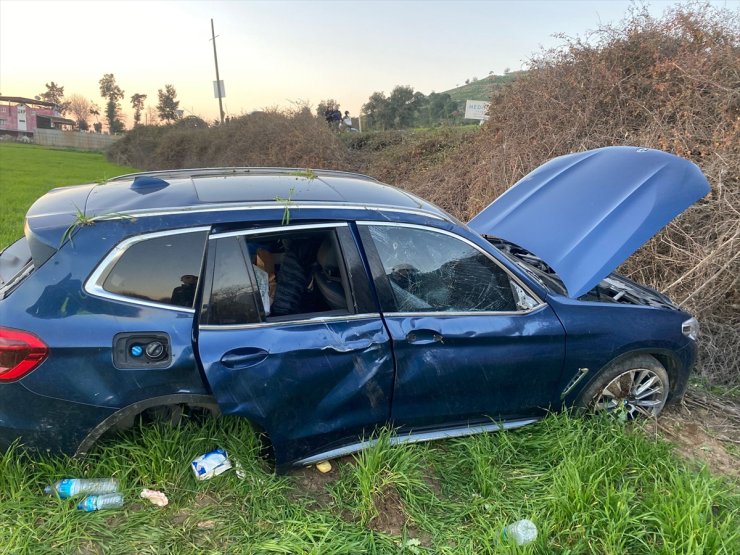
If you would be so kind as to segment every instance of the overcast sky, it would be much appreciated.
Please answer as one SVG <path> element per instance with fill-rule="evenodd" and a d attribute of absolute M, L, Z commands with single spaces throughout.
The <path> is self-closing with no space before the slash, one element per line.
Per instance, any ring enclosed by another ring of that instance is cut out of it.
<path fill-rule="evenodd" d="M 66 1 L 0 0 L 0 94 L 32 97 L 44 91 L 46 81 L 64 85 L 66 96 L 78 92 L 103 106 L 97 83 L 104 73 L 113 73 L 125 94 L 124 111 L 131 112 L 129 97 L 135 93 L 148 94 L 147 105 L 156 105 L 157 90 L 169 83 L 176 87 L 181 108 L 210 120 L 218 118 L 218 101 L 213 97 L 214 63 L 209 19 L 214 18 L 220 73 L 226 88 L 225 111 L 235 116 L 261 108 L 307 102 L 315 106 L 322 99 L 335 98 L 354 115 L 374 91 L 390 92 L 395 85 L 408 85 L 425 93 L 448 90 L 470 78 L 522 68 L 528 58 L 540 48 L 559 44 L 556 33 L 582 36 L 604 23 L 621 21 L 631 3 L 625 0 L 546 1 L 542 0 L 456 2 L 444 1 L 210 1 Z M 676 2 L 653 0 L 646 5 L 657 17 Z M 711 3 L 738 11 L 740 0 L 720 0 Z"/>

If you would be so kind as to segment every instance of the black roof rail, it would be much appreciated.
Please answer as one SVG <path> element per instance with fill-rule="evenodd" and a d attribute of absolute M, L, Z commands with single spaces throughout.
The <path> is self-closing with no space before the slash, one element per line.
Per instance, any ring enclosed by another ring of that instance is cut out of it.
<path fill-rule="evenodd" d="M 163 179 L 170 178 L 185 178 L 248 175 L 284 175 L 307 176 L 312 173 L 319 177 L 325 176 L 348 177 L 366 179 L 380 184 L 377 179 L 364 174 L 337 170 L 332 170 L 297 168 L 267 167 L 214 167 L 212 168 L 190 168 L 167 170 L 160 170 L 140 172 L 122 175 L 111 178 L 106 182 L 112 182 L 132 179 L 145 176 Z"/>

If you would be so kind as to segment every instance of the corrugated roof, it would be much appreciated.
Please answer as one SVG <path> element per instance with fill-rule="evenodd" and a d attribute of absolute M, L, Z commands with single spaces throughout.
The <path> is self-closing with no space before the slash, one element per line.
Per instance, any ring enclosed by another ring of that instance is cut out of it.
<path fill-rule="evenodd" d="M 0 101 L 8 102 L 12 102 L 20 104 L 29 104 L 54 108 L 56 105 L 53 103 L 34 99 L 22 97 L 0 96 Z"/>

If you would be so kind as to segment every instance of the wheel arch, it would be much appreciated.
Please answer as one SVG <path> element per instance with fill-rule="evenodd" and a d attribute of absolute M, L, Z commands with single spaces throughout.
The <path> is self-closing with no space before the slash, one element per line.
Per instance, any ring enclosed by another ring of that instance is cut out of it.
<path fill-rule="evenodd" d="M 600 368 L 587 380 L 573 397 L 576 402 L 595 380 L 603 373 L 611 368 L 628 360 L 643 355 L 653 356 L 665 369 L 668 375 L 670 388 L 668 398 L 665 404 L 672 404 L 682 397 L 688 384 L 688 376 L 689 372 L 685 369 L 678 356 L 671 350 L 647 347 L 628 351 L 620 354 L 609 361 Z"/>
<path fill-rule="evenodd" d="M 74 458 L 83 458 L 102 435 L 128 419 L 132 419 L 141 414 L 147 409 L 177 405 L 187 405 L 194 407 L 207 408 L 215 414 L 221 414 L 214 396 L 207 395 L 185 394 L 172 394 L 149 398 L 133 403 L 120 409 L 106 418 L 89 431 L 77 448 L 74 454 Z"/>

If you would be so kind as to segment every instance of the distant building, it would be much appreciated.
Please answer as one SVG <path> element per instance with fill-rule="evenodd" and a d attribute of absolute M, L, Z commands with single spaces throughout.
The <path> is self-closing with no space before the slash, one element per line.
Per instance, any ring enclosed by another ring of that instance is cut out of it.
<path fill-rule="evenodd" d="M 8 134 L 18 136 L 32 136 L 37 129 L 74 129 L 76 125 L 75 121 L 62 117 L 53 103 L 21 97 L 12 97 L 0 96 L 0 134 Z"/>

